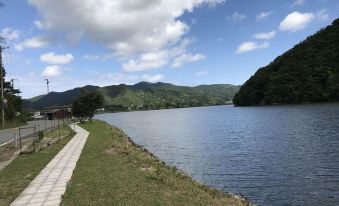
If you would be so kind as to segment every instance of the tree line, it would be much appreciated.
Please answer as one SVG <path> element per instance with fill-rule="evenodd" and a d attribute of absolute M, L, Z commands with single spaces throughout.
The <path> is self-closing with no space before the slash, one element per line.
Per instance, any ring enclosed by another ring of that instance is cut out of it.
<path fill-rule="evenodd" d="M 15 122 L 25 122 L 27 118 L 27 114 L 26 113 L 22 111 L 21 105 L 22 103 L 22 99 L 20 95 L 20 90 L 14 88 L 12 82 L 8 81 L 6 81 L 6 72 L 3 66 L 4 65 L 0 65 L 0 69 L 2 69 L 3 77 L 3 79 L 4 99 L 0 96 L 1 107 L 4 107 L 5 115 L 5 123 L 7 124 Z M 0 121 L 2 125 L 1 119 L 0 117 Z"/>
<path fill-rule="evenodd" d="M 339 18 L 331 25 L 326 28 L 322 29 L 314 35 L 309 37 L 304 41 L 300 43 L 293 48 L 277 58 L 267 66 L 260 69 L 244 84 L 234 98 L 234 103 L 239 106 L 256 105 L 282 104 L 320 102 L 339 101 Z"/>

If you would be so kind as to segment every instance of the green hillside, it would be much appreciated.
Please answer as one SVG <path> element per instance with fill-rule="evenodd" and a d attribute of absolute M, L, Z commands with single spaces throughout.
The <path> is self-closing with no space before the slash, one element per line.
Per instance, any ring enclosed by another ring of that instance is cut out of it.
<path fill-rule="evenodd" d="M 314 35 L 307 38 L 307 39 L 277 58 L 267 66 L 260 69 L 244 84 L 234 98 L 234 103 L 240 106 L 270 104 L 278 104 L 301 103 L 318 102 L 339 101 L 339 18 L 329 26 L 321 30 Z"/>
<path fill-rule="evenodd" d="M 63 92 L 52 92 L 47 95 L 41 96 L 25 101 L 25 107 L 29 109 L 37 109 L 56 106 L 70 105 L 80 94 L 82 89 L 87 90 L 100 92 L 104 96 L 105 102 L 105 109 L 113 111 L 140 110 L 149 109 L 174 108 L 211 105 L 220 105 L 225 104 L 233 98 L 235 93 L 238 92 L 240 87 L 226 84 L 210 85 L 203 85 L 195 87 L 179 86 L 166 83 L 155 83 L 141 82 L 134 85 L 127 85 L 123 84 L 104 87 L 87 86 L 82 88 L 75 88 L 75 89 Z"/>
<path fill-rule="evenodd" d="M 27 100 L 27 101 L 32 102 L 38 101 L 40 99 L 46 95 L 41 95 L 28 99 Z"/>
<path fill-rule="evenodd" d="M 41 95 L 25 100 L 23 105 L 24 109 L 37 109 L 49 107 L 54 106 L 59 106 L 70 105 L 80 94 L 82 89 L 88 90 L 89 91 L 93 91 L 98 89 L 100 87 L 92 86 L 86 86 L 81 88 L 77 88 L 63 92 L 50 92 L 49 94 L 45 95 Z"/>

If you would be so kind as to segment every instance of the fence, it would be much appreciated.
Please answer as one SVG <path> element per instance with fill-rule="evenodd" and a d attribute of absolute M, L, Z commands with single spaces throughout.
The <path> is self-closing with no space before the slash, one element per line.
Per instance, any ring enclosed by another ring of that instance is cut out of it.
<path fill-rule="evenodd" d="M 17 128 L 16 131 L 13 131 L 13 144 L 10 143 L 6 145 L 4 151 L 11 152 L 8 150 L 13 150 L 13 152 L 19 152 L 19 154 L 26 153 L 30 153 L 38 151 L 42 148 L 49 145 L 52 140 L 52 143 L 56 142 L 60 140 L 61 136 L 60 132 L 62 127 L 71 123 L 71 121 L 67 119 L 60 119 L 58 120 L 43 120 L 32 122 L 28 125 L 21 127 Z M 50 141 L 44 141 L 43 136 L 49 132 L 58 128 L 57 137 Z"/>

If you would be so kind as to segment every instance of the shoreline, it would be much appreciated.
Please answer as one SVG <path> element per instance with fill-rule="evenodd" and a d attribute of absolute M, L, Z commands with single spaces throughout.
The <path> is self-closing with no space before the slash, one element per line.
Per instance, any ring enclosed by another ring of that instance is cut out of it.
<path fill-rule="evenodd" d="M 122 130 L 103 121 L 95 120 L 91 123 L 79 125 L 90 133 L 90 134 L 73 174 L 72 178 L 68 184 L 61 205 L 87 205 L 89 202 L 92 205 L 175 205 L 181 206 L 210 205 L 253 206 L 245 197 L 221 191 L 200 183 L 185 173 L 174 167 L 168 165 L 145 148 L 137 144 L 126 134 Z"/>
<path fill-rule="evenodd" d="M 208 105 L 196 106 L 184 107 L 168 108 L 155 109 L 143 110 L 139 110 L 123 111 L 115 111 L 117 112 L 106 110 L 108 111 L 102 112 L 95 113 L 95 115 L 110 114 L 121 113 L 138 112 L 155 111 L 167 110 L 184 109 L 200 108 L 211 107 L 228 106 L 234 106 L 234 104 L 224 104 L 220 105 Z"/>
<path fill-rule="evenodd" d="M 155 155 L 150 151 L 144 147 L 134 142 L 132 138 L 127 135 L 123 130 L 119 128 L 104 121 L 98 120 L 97 121 L 103 122 L 111 127 L 116 130 L 119 131 L 122 136 L 127 139 L 127 141 L 133 145 L 135 147 L 141 150 L 151 156 L 154 160 L 155 161 L 159 162 L 164 166 L 171 170 L 173 170 L 173 169 L 179 174 L 184 177 L 188 178 L 197 185 L 205 190 L 209 190 L 215 192 L 217 192 L 228 197 L 232 197 L 241 201 L 247 206 L 255 206 L 254 204 L 250 203 L 250 202 L 244 195 L 240 194 L 239 195 L 228 192 L 223 191 L 219 189 L 209 186 L 196 180 L 185 172 L 179 169 L 175 166 L 168 165 L 168 164 Z"/>

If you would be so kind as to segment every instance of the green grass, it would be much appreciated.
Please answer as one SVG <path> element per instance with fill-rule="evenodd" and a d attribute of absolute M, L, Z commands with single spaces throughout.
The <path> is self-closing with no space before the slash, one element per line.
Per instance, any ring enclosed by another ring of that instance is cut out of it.
<path fill-rule="evenodd" d="M 7 166 L 4 170 L 0 171 L 0 205 L 9 205 L 28 185 L 40 172 L 49 162 L 66 144 L 72 136 L 72 133 L 68 133 L 67 137 L 63 139 L 59 142 L 48 147 L 36 153 L 21 155 Z"/>
<path fill-rule="evenodd" d="M 62 201 L 61 205 L 168 205 L 249 205 L 246 201 L 238 199 L 231 195 L 227 194 L 211 189 L 196 182 L 186 175 L 177 171 L 176 169 L 167 166 L 149 153 L 129 141 L 127 136 L 119 130 L 111 127 L 108 124 L 98 121 L 82 125 L 90 134 L 67 189 Z"/>
<path fill-rule="evenodd" d="M 73 133 L 73 130 L 67 125 L 60 125 L 60 135 L 61 137 L 65 137 L 68 136 L 68 135 Z M 59 137 L 59 129 L 57 128 L 53 130 L 44 135 L 44 138 L 55 138 Z"/>

